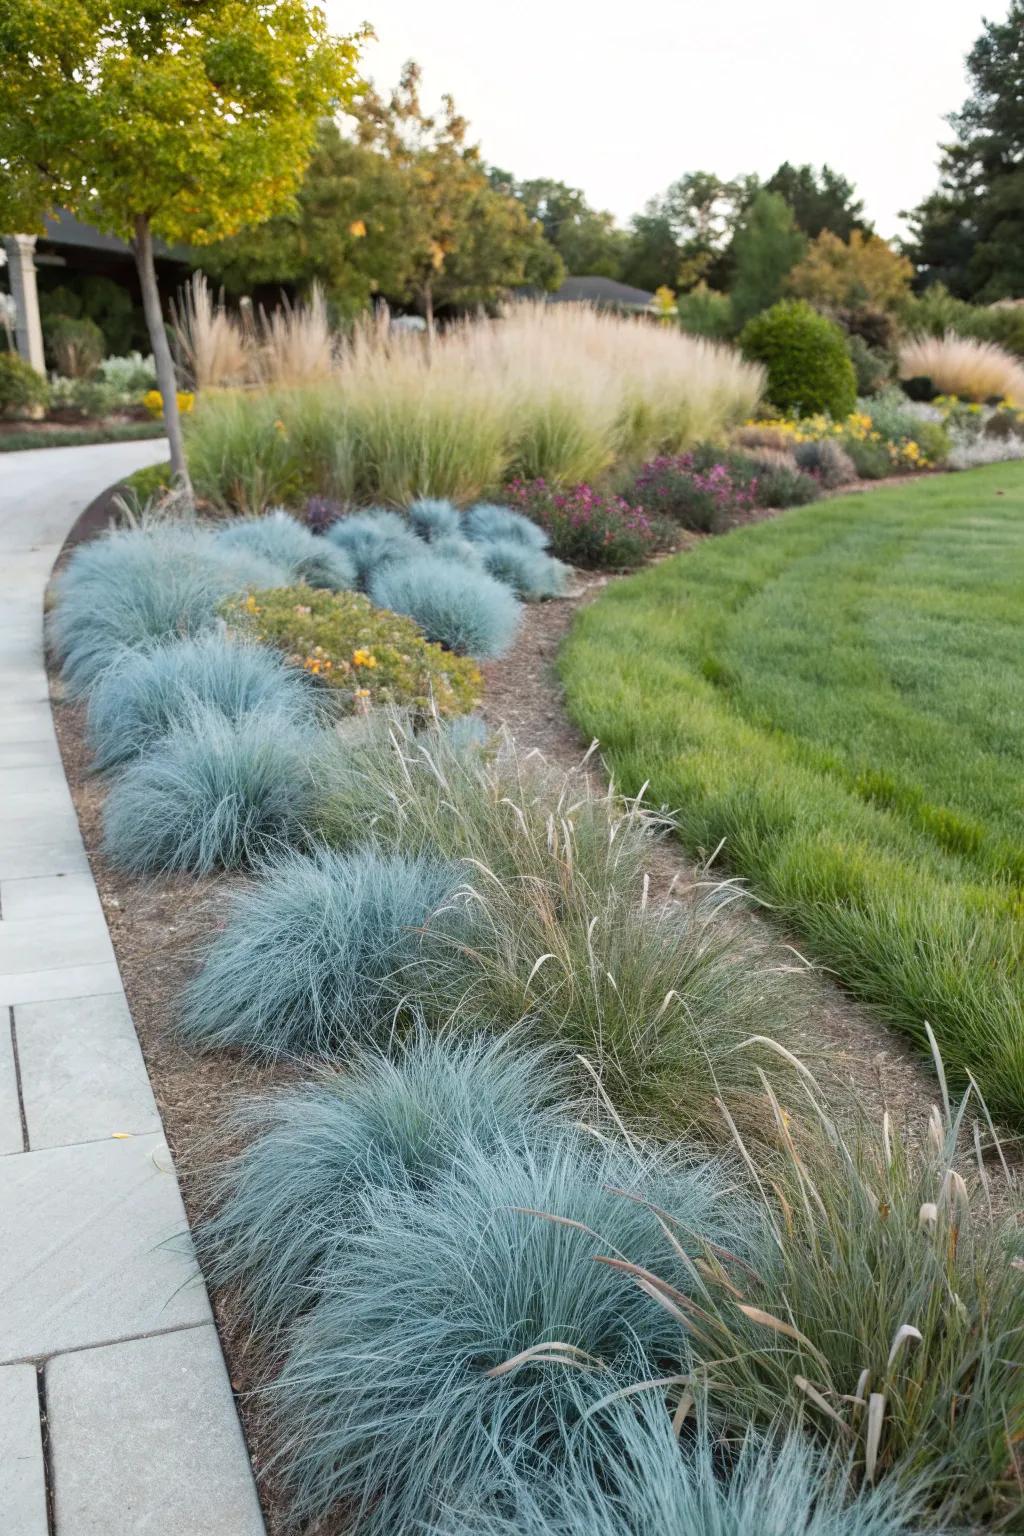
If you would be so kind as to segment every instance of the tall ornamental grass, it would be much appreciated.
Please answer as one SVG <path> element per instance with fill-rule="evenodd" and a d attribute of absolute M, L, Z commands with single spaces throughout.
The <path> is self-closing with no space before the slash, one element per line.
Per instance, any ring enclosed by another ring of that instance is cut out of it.
<path fill-rule="evenodd" d="M 729 886 L 677 891 L 653 888 L 649 877 L 657 842 L 668 823 L 645 813 L 639 804 L 591 790 L 584 773 L 559 774 L 503 737 L 489 749 L 440 729 L 416 734 L 396 716 L 369 724 L 362 742 L 352 740 L 324 784 L 320 831 L 335 846 L 354 849 L 368 839 L 392 853 L 436 852 L 459 865 L 470 937 L 439 933 L 426 963 L 410 972 L 411 996 L 433 1017 L 507 1028 L 525 1020 L 537 1035 L 573 1046 L 600 1073 L 617 1105 L 671 1127 L 719 1124 L 713 1101 L 720 1088 L 755 1112 L 764 1099 L 753 1052 L 735 1049 L 770 1017 L 774 1032 L 790 1031 L 803 993 L 793 965 L 747 924 L 742 935 L 729 917 L 738 893 Z"/>
<path fill-rule="evenodd" d="M 902 1134 L 889 1115 L 841 1134 L 822 1105 L 815 1083 L 804 1068 L 805 1109 L 795 1114 L 772 1098 L 780 1159 L 746 1144 L 734 1125 L 729 1125 L 760 1193 L 773 1238 L 771 1263 L 742 1272 L 709 1254 L 697 1281 L 688 1262 L 658 1273 L 655 1302 L 676 1312 L 690 1395 L 707 1397 L 708 1413 L 716 1424 L 774 1426 L 782 1415 L 797 1420 L 809 1436 L 848 1459 L 853 1485 L 917 1490 L 922 1521 L 946 1530 L 1017 1530 L 1024 1515 L 1024 1282 L 1019 1225 L 1005 1216 L 1018 1186 L 975 1089 L 951 1106 L 940 1057 L 935 1052 L 943 1108 L 932 1107 L 923 1135 Z M 690 1283 L 700 1312 L 671 1305 L 670 1285 Z M 643 1260 L 626 1270 L 645 1294 L 651 1294 L 650 1266 Z"/>
<path fill-rule="evenodd" d="M 228 510 L 250 512 L 309 494 L 326 494 L 350 501 L 404 505 L 423 495 L 468 501 L 518 475 L 572 484 L 595 478 L 619 460 L 639 462 L 657 453 L 679 451 L 742 420 L 754 411 L 763 385 L 763 372 L 730 348 L 679 332 L 577 306 L 520 305 L 496 321 L 467 321 L 453 327 L 428 348 L 422 339 L 366 323 L 340 346 L 333 376 L 318 386 L 206 394 L 188 424 L 190 469 L 198 493 Z"/>
<path fill-rule="evenodd" d="M 906 340 L 899 348 L 899 372 L 901 379 L 928 377 L 937 392 L 983 403 L 991 399 L 1007 400 L 1019 406 L 1024 405 L 1024 366 L 1019 359 L 993 342 L 978 340 L 948 331 L 942 336 L 917 335 Z"/>

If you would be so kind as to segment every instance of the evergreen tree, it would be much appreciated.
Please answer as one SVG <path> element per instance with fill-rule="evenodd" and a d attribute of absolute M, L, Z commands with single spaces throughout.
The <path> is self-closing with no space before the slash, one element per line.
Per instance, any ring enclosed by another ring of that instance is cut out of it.
<path fill-rule="evenodd" d="M 957 296 L 982 302 L 1024 297 L 1024 0 L 1012 0 L 1004 22 L 989 22 L 966 59 L 972 90 L 961 111 L 949 118 L 955 137 L 942 151 L 940 188 L 909 215 L 914 233 L 912 252 L 927 281 L 942 281 Z"/>

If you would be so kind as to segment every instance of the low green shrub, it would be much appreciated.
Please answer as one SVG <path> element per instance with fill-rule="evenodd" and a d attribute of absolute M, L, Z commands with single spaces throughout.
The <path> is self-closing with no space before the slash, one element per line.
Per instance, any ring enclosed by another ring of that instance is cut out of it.
<path fill-rule="evenodd" d="M 59 447 L 83 446 L 96 443 L 146 440 L 164 437 L 164 424 L 151 421 L 129 422 L 116 422 L 78 427 L 46 427 L 34 430 L 0 433 L 0 453 Z"/>
<path fill-rule="evenodd" d="M 471 711 L 480 696 L 483 681 L 474 663 L 427 641 L 412 619 L 374 606 L 366 596 L 351 592 L 332 593 L 299 585 L 254 591 L 228 600 L 221 610 L 231 626 L 261 642 L 277 647 L 293 665 L 300 666 L 338 694 L 344 707 L 362 710 L 373 704 L 407 705 L 419 712 L 454 715 Z"/>
<path fill-rule="evenodd" d="M 825 411 L 838 421 L 853 411 L 857 398 L 856 375 L 840 328 L 803 301 L 786 300 L 748 321 L 740 336 L 740 345 L 746 357 L 763 364 L 768 371 L 767 397 L 779 410 L 803 416 Z"/>
<path fill-rule="evenodd" d="M 892 476 L 896 471 L 887 444 L 883 442 L 866 440 L 848 436 L 843 443 L 843 447 L 855 467 L 858 478 L 866 480 L 877 480 Z"/>
<path fill-rule="evenodd" d="M 60 315 L 48 326 L 46 339 L 58 373 L 68 378 L 86 380 L 96 372 L 106 352 L 106 343 L 101 328 L 90 318 Z"/>
<path fill-rule="evenodd" d="M 757 480 L 755 493 L 758 504 L 767 508 L 778 509 L 806 505 L 819 499 L 821 495 L 821 484 L 813 477 L 792 466 L 780 463 L 762 468 Z"/>
<path fill-rule="evenodd" d="M 48 403 L 49 389 L 46 378 L 16 353 L 6 351 L 0 353 L 0 415 L 11 416 L 23 415 L 42 411 Z"/>
<path fill-rule="evenodd" d="M 678 323 L 685 332 L 714 339 L 727 340 L 733 335 L 735 328 L 733 309 L 729 296 L 711 289 L 702 281 L 688 293 L 678 295 L 675 302 Z"/>
<path fill-rule="evenodd" d="M 895 372 L 895 362 L 892 356 L 872 348 L 861 335 L 851 334 L 846 337 L 847 350 L 855 371 L 857 396 L 874 396 L 892 382 Z"/>

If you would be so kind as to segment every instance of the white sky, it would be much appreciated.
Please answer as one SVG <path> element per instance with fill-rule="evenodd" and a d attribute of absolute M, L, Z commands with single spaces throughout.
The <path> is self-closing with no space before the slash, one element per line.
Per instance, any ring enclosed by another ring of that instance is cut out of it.
<path fill-rule="evenodd" d="M 960 107 L 967 91 L 963 57 L 980 32 L 983 15 L 1003 19 L 1007 0 L 735 0 L 590 0 L 325 0 L 332 27 L 341 32 L 367 19 L 379 38 L 366 49 L 364 70 L 380 87 L 394 84 L 403 61 L 413 57 L 423 66 L 426 105 L 433 106 L 444 91 L 452 92 L 487 160 L 524 178 L 548 176 L 582 188 L 594 206 L 612 209 L 622 223 L 681 174 L 702 168 L 727 177 L 750 170 L 767 177 L 782 161 L 828 163 L 854 181 L 881 235 L 900 233 L 899 210 L 915 205 L 934 185 L 937 144 L 949 133 L 942 116 Z"/>

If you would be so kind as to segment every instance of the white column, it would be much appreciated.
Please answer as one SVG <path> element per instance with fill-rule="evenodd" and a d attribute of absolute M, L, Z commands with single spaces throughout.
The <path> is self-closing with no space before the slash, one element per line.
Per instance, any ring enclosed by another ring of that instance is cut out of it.
<path fill-rule="evenodd" d="M 39 372 L 45 374 L 44 350 L 38 299 L 34 255 L 36 236 L 16 234 L 4 237 L 4 247 L 8 258 L 11 292 L 16 306 L 16 334 L 18 350 L 21 356 Z"/>

